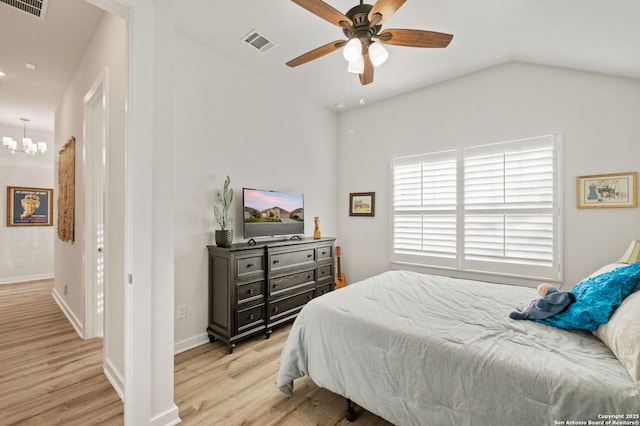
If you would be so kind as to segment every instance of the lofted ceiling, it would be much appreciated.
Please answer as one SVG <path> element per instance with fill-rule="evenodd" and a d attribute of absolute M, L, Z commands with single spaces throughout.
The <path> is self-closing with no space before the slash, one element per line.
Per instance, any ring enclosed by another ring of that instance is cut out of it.
<path fill-rule="evenodd" d="M 404 28 L 428 30 L 453 34 L 454 38 L 449 46 L 443 49 L 427 49 L 385 45 L 390 55 L 386 63 L 375 69 L 375 78 L 372 84 L 362 87 L 355 76 L 346 72 L 347 64 L 339 50 L 295 68 L 286 67 L 286 62 L 308 51 L 344 37 L 340 28 L 316 16 L 289 0 L 270 0 L 216 1 L 213 7 L 210 0 L 189 0 L 175 3 L 176 25 L 178 31 L 207 45 L 226 56 L 330 108 L 341 105 L 347 106 L 363 97 L 369 103 L 506 62 L 516 61 L 610 74 L 640 79 L 640 0 L 409 0 L 383 24 L 383 28 Z M 264 54 L 243 44 L 243 36 L 253 30 L 264 35 L 276 45 Z M 325 0 L 328 4 L 344 13 L 359 2 L 355 0 Z"/>
<path fill-rule="evenodd" d="M 370 103 L 503 63 L 515 61 L 574 69 L 640 79 L 640 0 L 409 0 L 384 24 L 383 28 L 405 28 L 435 31 L 454 34 L 453 42 L 445 49 L 425 49 L 386 45 L 390 55 L 387 62 L 375 69 L 374 83 L 363 87 L 355 75 L 346 72 L 346 62 L 339 51 L 295 68 L 285 66 L 287 61 L 329 42 L 344 38 L 342 30 L 288 0 L 174 0 L 175 24 L 177 31 L 208 46 L 222 55 L 321 104 L 338 111 L 362 98 Z M 21 126 L 20 117 L 32 118 L 30 127 L 53 132 L 53 113 L 99 23 L 103 12 L 82 0 L 49 0 L 44 21 L 0 2 L 0 69 L 9 75 L 0 79 L 0 125 Z M 263 53 L 244 42 L 244 37 L 255 30 L 275 45 Z M 359 2 L 355 0 L 326 0 L 328 4 L 344 13 Z M 36 71 L 25 69 L 26 62 L 37 65 Z"/>

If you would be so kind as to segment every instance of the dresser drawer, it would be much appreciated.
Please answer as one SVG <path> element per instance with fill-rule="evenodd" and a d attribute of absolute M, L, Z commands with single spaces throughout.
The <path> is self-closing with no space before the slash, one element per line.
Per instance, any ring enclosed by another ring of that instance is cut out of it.
<path fill-rule="evenodd" d="M 316 257 L 317 261 L 322 262 L 320 261 L 328 260 L 333 258 L 333 246 L 331 245 L 326 245 L 328 246 L 323 246 L 316 248 Z"/>
<path fill-rule="evenodd" d="M 256 298 L 262 298 L 264 295 L 264 279 L 259 281 L 251 282 L 237 285 L 237 299 L 238 303 L 248 302 Z"/>
<path fill-rule="evenodd" d="M 270 303 L 269 308 L 269 314 L 270 322 L 276 321 L 292 314 L 297 314 L 308 301 L 312 300 L 315 294 L 315 288 L 311 288 L 301 293 L 294 294 Z"/>
<path fill-rule="evenodd" d="M 271 278 L 269 281 L 269 287 L 270 295 L 273 295 L 300 285 L 310 284 L 315 281 L 315 270 L 307 270 L 300 272 Z"/>
<path fill-rule="evenodd" d="M 260 275 L 264 274 L 264 258 L 265 258 L 264 254 L 254 255 L 248 256 L 240 256 L 236 257 L 235 262 L 235 278 L 241 278 L 253 275 Z"/>
<path fill-rule="evenodd" d="M 332 284 L 330 283 L 323 285 L 316 288 L 315 296 L 317 297 L 332 291 Z"/>
<path fill-rule="evenodd" d="M 329 264 L 318 268 L 317 271 L 317 281 L 320 281 L 329 278 L 333 279 L 333 265 Z"/>
<path fill-rule="evenodd" d="M 265 324 L 265 305 L 263 304 L 258 305 L 238 310 L 236 316 L 237 332 L 241 332 L 254 327 L 260 326 Z"/>
<path fill-rule="evenodd" d="M 274 252 L 270 254 L 269 261 L 269 271 L 274 272 L 288 268 L 299 267 L 303 267 L 307 265 L 315 265 L 315 248 L 306 248 L 308 249 L 290 251 Z"/>

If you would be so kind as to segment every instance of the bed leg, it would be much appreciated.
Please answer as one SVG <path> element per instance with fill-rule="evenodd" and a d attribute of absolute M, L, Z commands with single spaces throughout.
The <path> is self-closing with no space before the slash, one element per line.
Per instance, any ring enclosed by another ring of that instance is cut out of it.
<path fill-rule="evenodd" d="M 346 420 L 350 422 L 354 422 L 356 419 L 356 413 L 355 409 L 351 400 L 347 398 L 346 400 L 347 402 L 347 410 L 345 416 Z"/>

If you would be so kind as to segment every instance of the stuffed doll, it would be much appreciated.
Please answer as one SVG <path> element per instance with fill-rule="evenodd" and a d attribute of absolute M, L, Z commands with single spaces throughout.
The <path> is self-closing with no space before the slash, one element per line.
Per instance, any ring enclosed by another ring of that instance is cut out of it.
<path fill-rule="evenodd" d="M 522 320 L 526 319 L 533 320 L 548 318 L 561 312 L 568 308 L 570 304 L 574 302 L 575 298 L 572 293 L 560 291 L 555 287 L 547 283 L 543 283 L 537 286 L 537 292 L 541 297 L 532 301 L 527 304 L 522 304 L 518 306 L 516 311 L 510 313 L 510 318 L 515 319 Z"/>

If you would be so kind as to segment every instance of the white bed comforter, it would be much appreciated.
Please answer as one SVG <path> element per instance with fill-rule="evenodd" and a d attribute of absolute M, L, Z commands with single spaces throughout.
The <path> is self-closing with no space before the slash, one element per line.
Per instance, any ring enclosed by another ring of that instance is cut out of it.
<path fill-rule="evenodd" d="M 640 395 L 626 370 L 609 349 L 590 333 L 564 331 L 530 321 L 511 320 L 507 315 L 518 305 L 537 297 L 535 289 L 434 276 L 404 271 L 390 271 L 327 294 L 308 303 L 296 319 L 282 353 L 277 386 L 287 397 L 293 394 L 293 380 L 306 374 L 318 385 L 350 399 L 370 411 L 398 425 L 553 425 L 605 420 L 604 416 L 619 415 L 632 417 L 640 412 Z"/>

